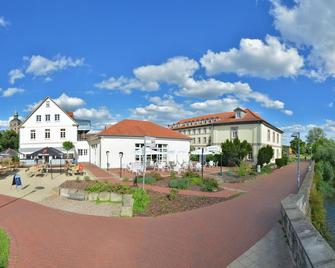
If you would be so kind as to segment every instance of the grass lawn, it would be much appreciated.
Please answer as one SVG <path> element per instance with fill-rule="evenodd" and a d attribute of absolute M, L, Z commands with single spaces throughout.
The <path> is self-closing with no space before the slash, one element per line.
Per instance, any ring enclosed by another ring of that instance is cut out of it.
<path fill-rule="evenodd" d="M 1 229 L 0 230 L 0 268 L 6 268 L 8 264 L 9 252 L 9 246 L 10 242 L 9 238 L 5 232 Z"/>

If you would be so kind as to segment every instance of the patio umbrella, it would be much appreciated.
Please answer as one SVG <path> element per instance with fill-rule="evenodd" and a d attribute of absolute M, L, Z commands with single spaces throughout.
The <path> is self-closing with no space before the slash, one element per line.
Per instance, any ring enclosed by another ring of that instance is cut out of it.
<path fill-rule="evenodd" d="M 135 154 L 138 155 L 143 155 L 145 151 L 145 154 L 147 155 L 157 155 L 158 153 L 157 151 L 153 150 L 150 148 L 146 147 L 146 148 L 144 152 L 144 147 L 143 147 L 139 149 L 137 149 L 135 150 Z"/>
<path fill-rule="evenodd" d="M 30 155 L 31 158 L 34 158 L 38 156 L 52 156 L 52 158 L 62 158 L 63 154 L 62 152 L 52 147 L 47 147 L 40 149 L 36 151 L 31 154 Z"/>
<path fill-rule="evenodd" d="M 10 157 L 17 156 L 18 154 L 18 152 L 16 150 L 9 148 L 1 152 L 0 153 L 0 157 Z"/>

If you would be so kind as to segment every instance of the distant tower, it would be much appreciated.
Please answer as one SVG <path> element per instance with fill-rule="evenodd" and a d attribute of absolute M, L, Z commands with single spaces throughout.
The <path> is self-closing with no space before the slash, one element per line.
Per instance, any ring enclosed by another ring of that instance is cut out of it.
<path fill-rule="evenodd" d="M 19 118 L 19 116 L 17 112 L 15 112 L 13 116 L 14 117 L 9 123 L 9 128 L 17 133 L 19 133 L 19 128 L 22 122 Z"/>

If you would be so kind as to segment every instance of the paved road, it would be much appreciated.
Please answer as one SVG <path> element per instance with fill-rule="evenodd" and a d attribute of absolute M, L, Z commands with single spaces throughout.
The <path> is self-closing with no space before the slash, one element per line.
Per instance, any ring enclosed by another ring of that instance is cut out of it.
<path fill-rule="evenodd" d="M 0 223 L 9 233 L 12 238 L 11 253 L 11 267 L 45 268 L 50 267 L 181 267 L 224 267 L 250 247 L 270 230 L 273 225 L 278 221 L 280 213 L 280 200 L 295 191 L 295 165 L 290 165 L 258 180 L 248 185 L 249 192 L 235 199 L 208 207 L 182 213 L 154 218 L 108 218 L 73 214 L 49 208 L 24 200 L 13 201 L 12 197 L 0 196 Z M 301 166 L 306 170 L 307 162 Z"/>

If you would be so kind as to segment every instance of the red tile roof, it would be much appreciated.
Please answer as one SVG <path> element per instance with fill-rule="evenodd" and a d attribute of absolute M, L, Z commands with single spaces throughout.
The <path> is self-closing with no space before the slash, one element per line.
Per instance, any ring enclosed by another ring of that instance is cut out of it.
<path fill-rule="evenodd" d="M 114 125 L 113 125 L 98 133 L 99 136 L 121 136 L 140 137 L 149 136 L 161 138 L 186 139 L 187 140 L 191 138 L 178 132 L 161 126 L 151 122 L 147 121 L 135 120 L 126 119 Z"/>
<path fill-rule="evenodd" d="M 68 112 L 70 111 L 66 112 L 66 113 L 69 117 L 74 118 L 74 112 Z"/>
<path fill-rule="evenodd" d="M 258 114 L 254 112 L 249 109 L 239 109 L 245 113 L 241 118 L 237 118 L 235 117 L 235 113 L 234 111 L 230 112 L 226 112 L 214 114 L 210 114 L 181 120 L 171 126 L 172 129 L 182 129 L 197 126 L 217 124 L 241 123 L 256 122 L 262 122 L 266 124 L 279 131 L 281 131 L 263 119 Z M 190 123 L 193 122 L 197 122 L 199 123 L 191 126 L 184 125 L 182 125 L 186 123 Z M 206 122 L 202 122 L 202 120 L 210 120 Z"/>

